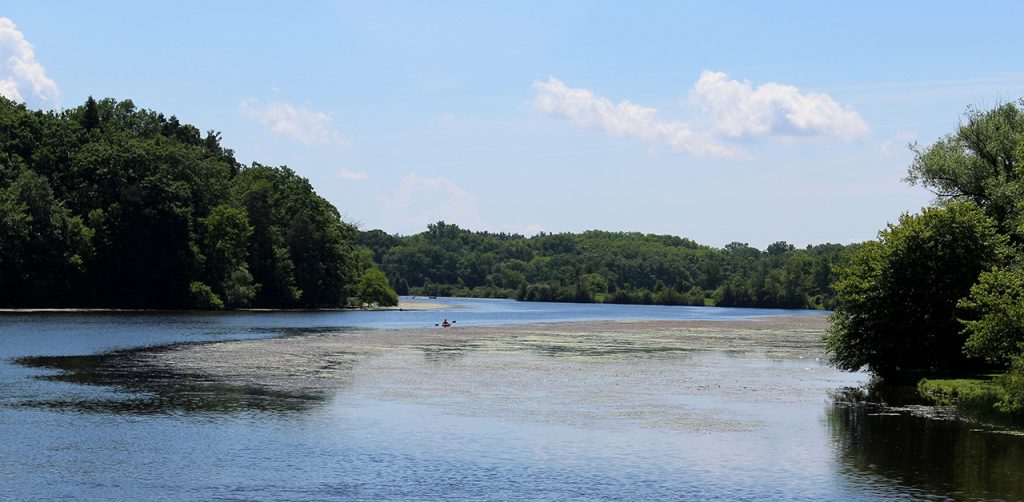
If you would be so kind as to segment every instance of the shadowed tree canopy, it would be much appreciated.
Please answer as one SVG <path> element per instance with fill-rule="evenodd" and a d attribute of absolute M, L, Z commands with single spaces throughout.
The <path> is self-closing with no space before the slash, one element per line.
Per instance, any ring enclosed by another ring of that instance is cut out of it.
<path fill-rule="evenodd" d="M 878 241 L 865 243 L 852 253 L 849 262 L 841 268 L 839 280 L 834 284 L 839 300 L 826 341 L 832 363 L 843 369 L 856 370 L 865 366 L 875 373 L 885 376 L 904 371 L 965 369 L 970 363 L 963 354 L 964 338 L 955 316 L 957 302 L 968 294 L 982 272 L 1003 261 L 1006 254 L 1006 237 L 998 233 L 996 224 L 971 202 L 950 202 L 945 207 L 927 208 L 919 215 L 903 215 L 898 223 L 880 232 Z"/>
<path fill-rule="evenodd" d="M 995 269 L 982 273 L 977 283 L 971 288 L 970 295 L 960 301 L 959 306 L 965 327 L 964 332 L 968 336 L 965 346 L 967 353 L 998 363 L 1007 363 L 1024 352 L 1024 273 L 1018 267 L 1007 269 Z"/>
<path fill-rule="evenodd" d="M 200 133 L 198 128 L 156 112 L 136 108 L 132 102 L 89 98 L 84 105 L 57 113 L 35 111 L 0 97 L 0 307 L 124 307 L 128 308 L 329 307 L 346 305 L 359 272 L 353 259 L 356 227 L 342 221 L 336 208 L 314 192 L 309 182 L 286 167 L 240 166 L 231 150 L 221 147 L 219 132 Z"/>

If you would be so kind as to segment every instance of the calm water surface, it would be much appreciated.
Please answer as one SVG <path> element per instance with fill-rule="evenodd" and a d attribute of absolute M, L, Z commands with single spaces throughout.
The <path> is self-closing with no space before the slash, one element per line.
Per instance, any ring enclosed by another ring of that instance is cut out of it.
<path fill-rule="evenodd" d="M 0 324 L 0 500 L 70 499 L 281 500 L 368 499 L 518 499 L 929 500 L 1024 499 L 1024 441 L 1020 436 L 873 407 L 846 404 L 842 388 L 863 385 L 866 375 L 837 372 L 816 360 L 778 360 L 758 355 L 706 351 L 657 359 L 622 356 L 609 360 L 582 360 L 552 355 L 467 353 L 448 360 L 398 353 L 379 357 L 381 364 L 408 365 L 411 375 L 396 394 L 396 383 L 374 378 L 381 373 L 355 371 L 351 383 L 333 394 L 309 396 L 277 394 L 134 365 L 135 354 L 184 343 L 311 335 L 348 328 L 432 326 L 445 316 L 461 325 L 616 319 L 733 319 L 795 312 L 771 310 L 520 303 L 505 301 L 440 299 L 451 306 L 446 311 L 130 314 L 2 314 Z M 515 375 L 517 384 L 489 381 L 490 375 Z M 432 385 L 415 386 L 418 374 L 432 375 Z M 722 392 L 695 392 L 705 385 L 721 385 Z M 485 368 L 480 374 L 459 373 L 461 367 Z"/>

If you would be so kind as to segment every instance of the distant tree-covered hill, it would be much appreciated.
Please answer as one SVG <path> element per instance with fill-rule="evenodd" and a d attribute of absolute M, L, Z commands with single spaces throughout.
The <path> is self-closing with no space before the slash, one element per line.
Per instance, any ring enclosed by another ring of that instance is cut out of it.
<path fill-rule="evenodd" d="M 112 307 L 135 308 L 334 307 L 359 294 L 354 287 L 367 265 L 357 260 L 353 245 L 358 235 L 355 227 L 342 221 L 336 208 L 314 192 L 309 182 L 286 167 L 240 166 L 232 151 L 221 146 L 218 132 L 201 133 L 196 127 L 156 112 L 136 108 L 131 101 L 88 100 L 84 105 L 57 113 L 35 111 L 0 97 L 0 307 Z"/>
<path fill-rule="evenodd" d="M 406 237 L 394 236 L 379 230 L 361 231 L 360 244 L 366 248 L 400 294 L 518 298 L 522 300 L 756 307 L 807 308 L 832 308 L 835 297 L 830 285 L 834 277 L 833 268 L 850 246 L 827 244 L 798 249 L 784 242 L 773 243 L 765 252 L 737 242 L 718 249 L 673 236 L 597 231 L 580 233 L 542 234 L 529 238 L 519 235 L 470 231 L 439 221 L 422 233 Z"/>

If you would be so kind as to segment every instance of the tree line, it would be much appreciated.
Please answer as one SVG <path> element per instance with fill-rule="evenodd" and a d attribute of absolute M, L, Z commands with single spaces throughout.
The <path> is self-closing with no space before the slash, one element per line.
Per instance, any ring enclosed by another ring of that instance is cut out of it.
<path fill-rule="evenodd" d="M 357 228 L 341 220 L 338 209 L 316 194 L 308 181 L 286 167 L 240 164 L 212 130 L 203 135 L 197 127 L 153 111 L 136 108 L 132 102 L 89 98 L 84 105 L 59 112 L 35 111 L 0 97 L 0 307 L 202 308 L 295 308 L 336 307 L 365 301 L 395 304 L 394 292 L 379 287 L 384 277 L 356 251 Z"/>
<path fill-rule="evenodd" d="M 531 301 L 791 308 L 832 308 L 836 299 L 830 285 L 835 277 L 834 269 L 851 246 L 827 244 L 797 248 L 785 242 L 776 242 L 763 251 L 737 241 L 720 249 L 702 245 L 688 239 L 672 236 L 622 232 L 544 233 L 528 238 L 517 234 L 474 232 L 442 221 L 428 225 L 427 231 L 409 236 L 390 235 L 381 230 L 361 231 L 359 243 L 366 249 L 400 294 L 508 298 Z"/>
<path fill-rule="evenodd" d="M 907 214 L 880 232 L 877 241 L 868 242 L 856 249 L 841 268 L 835 286 L 838 301 L 826 342 L 832 362 L 839 367 L 851 370 L 866 368 L 886 380 L 905 380 L 927 375 L 974 377 L 969 387 L 950 382 L 947 393 L 959 395 L 958 402 L 975 401 L 973 405 L 1024 418 L 1024 163 L 1024 101 L 1004 104 L 989 110 L 969 109 L 957 130 L 929 146 L 912 145 L 915 156 L 906 181 L 929 188 L 936 196 L 935 204 L 918 214 Z M 943 387 L 933 383 L 926 388 Z"/>

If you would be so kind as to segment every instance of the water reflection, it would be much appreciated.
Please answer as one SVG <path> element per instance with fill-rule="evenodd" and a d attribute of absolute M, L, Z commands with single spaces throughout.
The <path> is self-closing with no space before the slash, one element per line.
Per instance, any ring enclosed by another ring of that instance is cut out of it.
<path fill-rule="evenodd" d="M 155 415 L 159 414 L 232 413 L 251 411 L 278 413 L 302 412 L 322 404 L 328 396 L 324 394 L 306 393 L 286 393 L 256 386 L 241 386 L 225 384 L 201 375 L 179 371 L 153 363 L 153 355 L 167 348 L 116 351 L 96 355 L 78 356 L 37 356 L 15 358 L 14 363 L 27 367 L 53 371 L 34 378 L 80 385 L 110 387 L 112 392 L 87 392 L 49 399 L 31 399 L 19 401 L 16 406 L 80 412 Z"/>
<path fill-rule="evenodd" d="M 983 499 L 1024 500 L 1024 477 L 1020 476 L 1024 458 L 1024 437 L 1010 432 L 970 424 L 950 417 L 921 415 L 911 407 L 894 408 L 864 400 L 865 392 L 854 389 L 846 389 L 837 393 L 826 414 L 826 420 L 831 439 L 839 461 L 854 477 L 881 476 L 898 484 L 929 492 L 946 494 L 954 499 Z"/>

